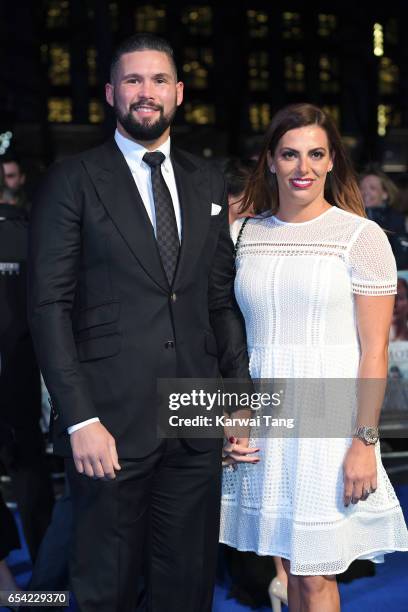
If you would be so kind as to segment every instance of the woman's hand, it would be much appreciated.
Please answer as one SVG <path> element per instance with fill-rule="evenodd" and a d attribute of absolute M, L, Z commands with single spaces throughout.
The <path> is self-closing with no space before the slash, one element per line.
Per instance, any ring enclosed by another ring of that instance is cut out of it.
<path fill-rule="evenodd" d="M 359 501 L 365 501 L 371 493 L 375 492 L 377 485 L 377 469 L 375 453 L 375 445 L 367 445 L 358 438 L 354 438 L 350 447 L 347 452 L 343 465 L 344 485 L 344 503 L 346 507 L 351 503 L 356 503 Z"/>
<path fill-rule="evenodd" d="M 245 462 L 248 463 L 258 463 L 260 460 L 259 456 L 253 455 L 259 451 L 259 448 L 253 448 L 248 446 L 249 442 L 249 438 L 238 438 L 231 436 L 223 447 L 222 454 L 222 466 L 225 467 L 231 466 L 236 470 L 237 464 Z"/>

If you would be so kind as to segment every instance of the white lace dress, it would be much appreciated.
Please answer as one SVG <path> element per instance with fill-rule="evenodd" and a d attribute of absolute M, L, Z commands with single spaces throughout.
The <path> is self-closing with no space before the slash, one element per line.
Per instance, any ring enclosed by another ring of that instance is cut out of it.
<path fill-rule="evenodd" d="M 236 296 L 245 319 L 252 378 L 357 378 L 360 354 L 353 294 L 384 295 L 396 293 L 396 272 L 395 261 L 384 232 L 374 222 L 333 207 L 316 218 L 304 223 L 285 223 L 272 216 L 250 219 L 243 230 L 237 255 Z M 408 533 L 399 503 L 381 462 L 379 444 L 376 449 L 379 488 L 366 501 L 344 507 L 342 463 L 351 438 L 271 438 L 251 438 L 250 446 L 260 446 L 261 462 L 255 465 L 243 464 L 235 471 L 224 471 L 220 541 L 239 550 L 253 551 L 261 555 L 278 555 L 290 560 L 292 573 L 302 575 L 324 575 L 341 573 L 358 557 L 382 562 L 384 553 L 408 549 Z M 233 240 L 237 238 L 243 219 L 235 222 L 231 229 Z"/>

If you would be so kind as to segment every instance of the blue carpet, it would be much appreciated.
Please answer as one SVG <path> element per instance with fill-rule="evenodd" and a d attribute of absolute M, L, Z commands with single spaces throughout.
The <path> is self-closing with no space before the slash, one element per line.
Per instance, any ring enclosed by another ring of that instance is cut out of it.
<path fill-rule="evenodd" d="M 376 565 L 377 571 L 374 577 L 358 579 L 348 584 L 339 584 L 342 612 L 408 612 L 408 553 L 393 553 L 385 556 L 385 563 Z M 227 599 L 228 589 L 224 587 L 216 586 L 213 612 L 249 612 L 250 608 L 242 605 L 232 599 Z M 257 608 L 258 612 L 270 612 L 270 607 Z M 281 608 L 286 611 L 286 607 Z"/>
<path fill-rule="evenodd" d="M 349 584 L 339 584 L 342 606 L 342 612 L 408 612 L 408 553 L 393 553 L 385 556 L 385 563 L 377 565 L 377 573 L 374 577 L 355 580 Z M 18 585 L 24 588 L 28 583 L 31 572 L 31 567 L 28 557 L 28 553 L 21 530 L 21 524 L 17 512 L 15 516 L 23 545 L 21 550 L 13 551 L 8 558 L 8 563 L 16 578 Z M 227 586 L 217 586 L 215 592 L 213 612 L 249 612 L 250 608 L 242 605 L 232 599 L 227 599 L 228 591 Z M 408 523 L 408 485 L 396 487 L 396 492 L 404 510 L 405 518 Z M 269 607 L 258 608 L 258 612 L 271 612 Z M 0 606 L 0 612 L 7 609 Z"/>

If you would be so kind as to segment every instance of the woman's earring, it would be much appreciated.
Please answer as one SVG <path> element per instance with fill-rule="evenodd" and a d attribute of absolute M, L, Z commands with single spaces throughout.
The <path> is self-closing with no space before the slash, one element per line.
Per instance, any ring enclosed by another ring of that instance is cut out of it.
<path fill-rule="evenodd" d="M 275 169 L 272 165 L 270 168 L 270 172 L 273 174 L 275 174 Z"/>

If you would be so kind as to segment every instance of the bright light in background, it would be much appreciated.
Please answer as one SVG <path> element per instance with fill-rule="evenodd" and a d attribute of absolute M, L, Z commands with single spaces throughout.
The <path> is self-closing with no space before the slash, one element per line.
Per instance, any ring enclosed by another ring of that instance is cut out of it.
<path fill-rule="evenodd" d="M 379 105 L 377 109 L 377 132 L 379 136 L 385 136 L 386 132 L 387 122 L 388 124 L 387 117 L 387 110 L 385 105 Z"/>
<path fill-rule="evenodd" d="M 373 52 L 375 56 L 379 57 L 384 54 L 384 42 L 383 27 L 380 23 L 375 23 L 373 30 Z"/>
<path fill-rule="evenodd" d="M 0 155 L 6 154 L 5 153 L 10 145 L 13 135 L 11 131 L 6 131 L 8 132 L 2 133 L 0 135 Z"/>

